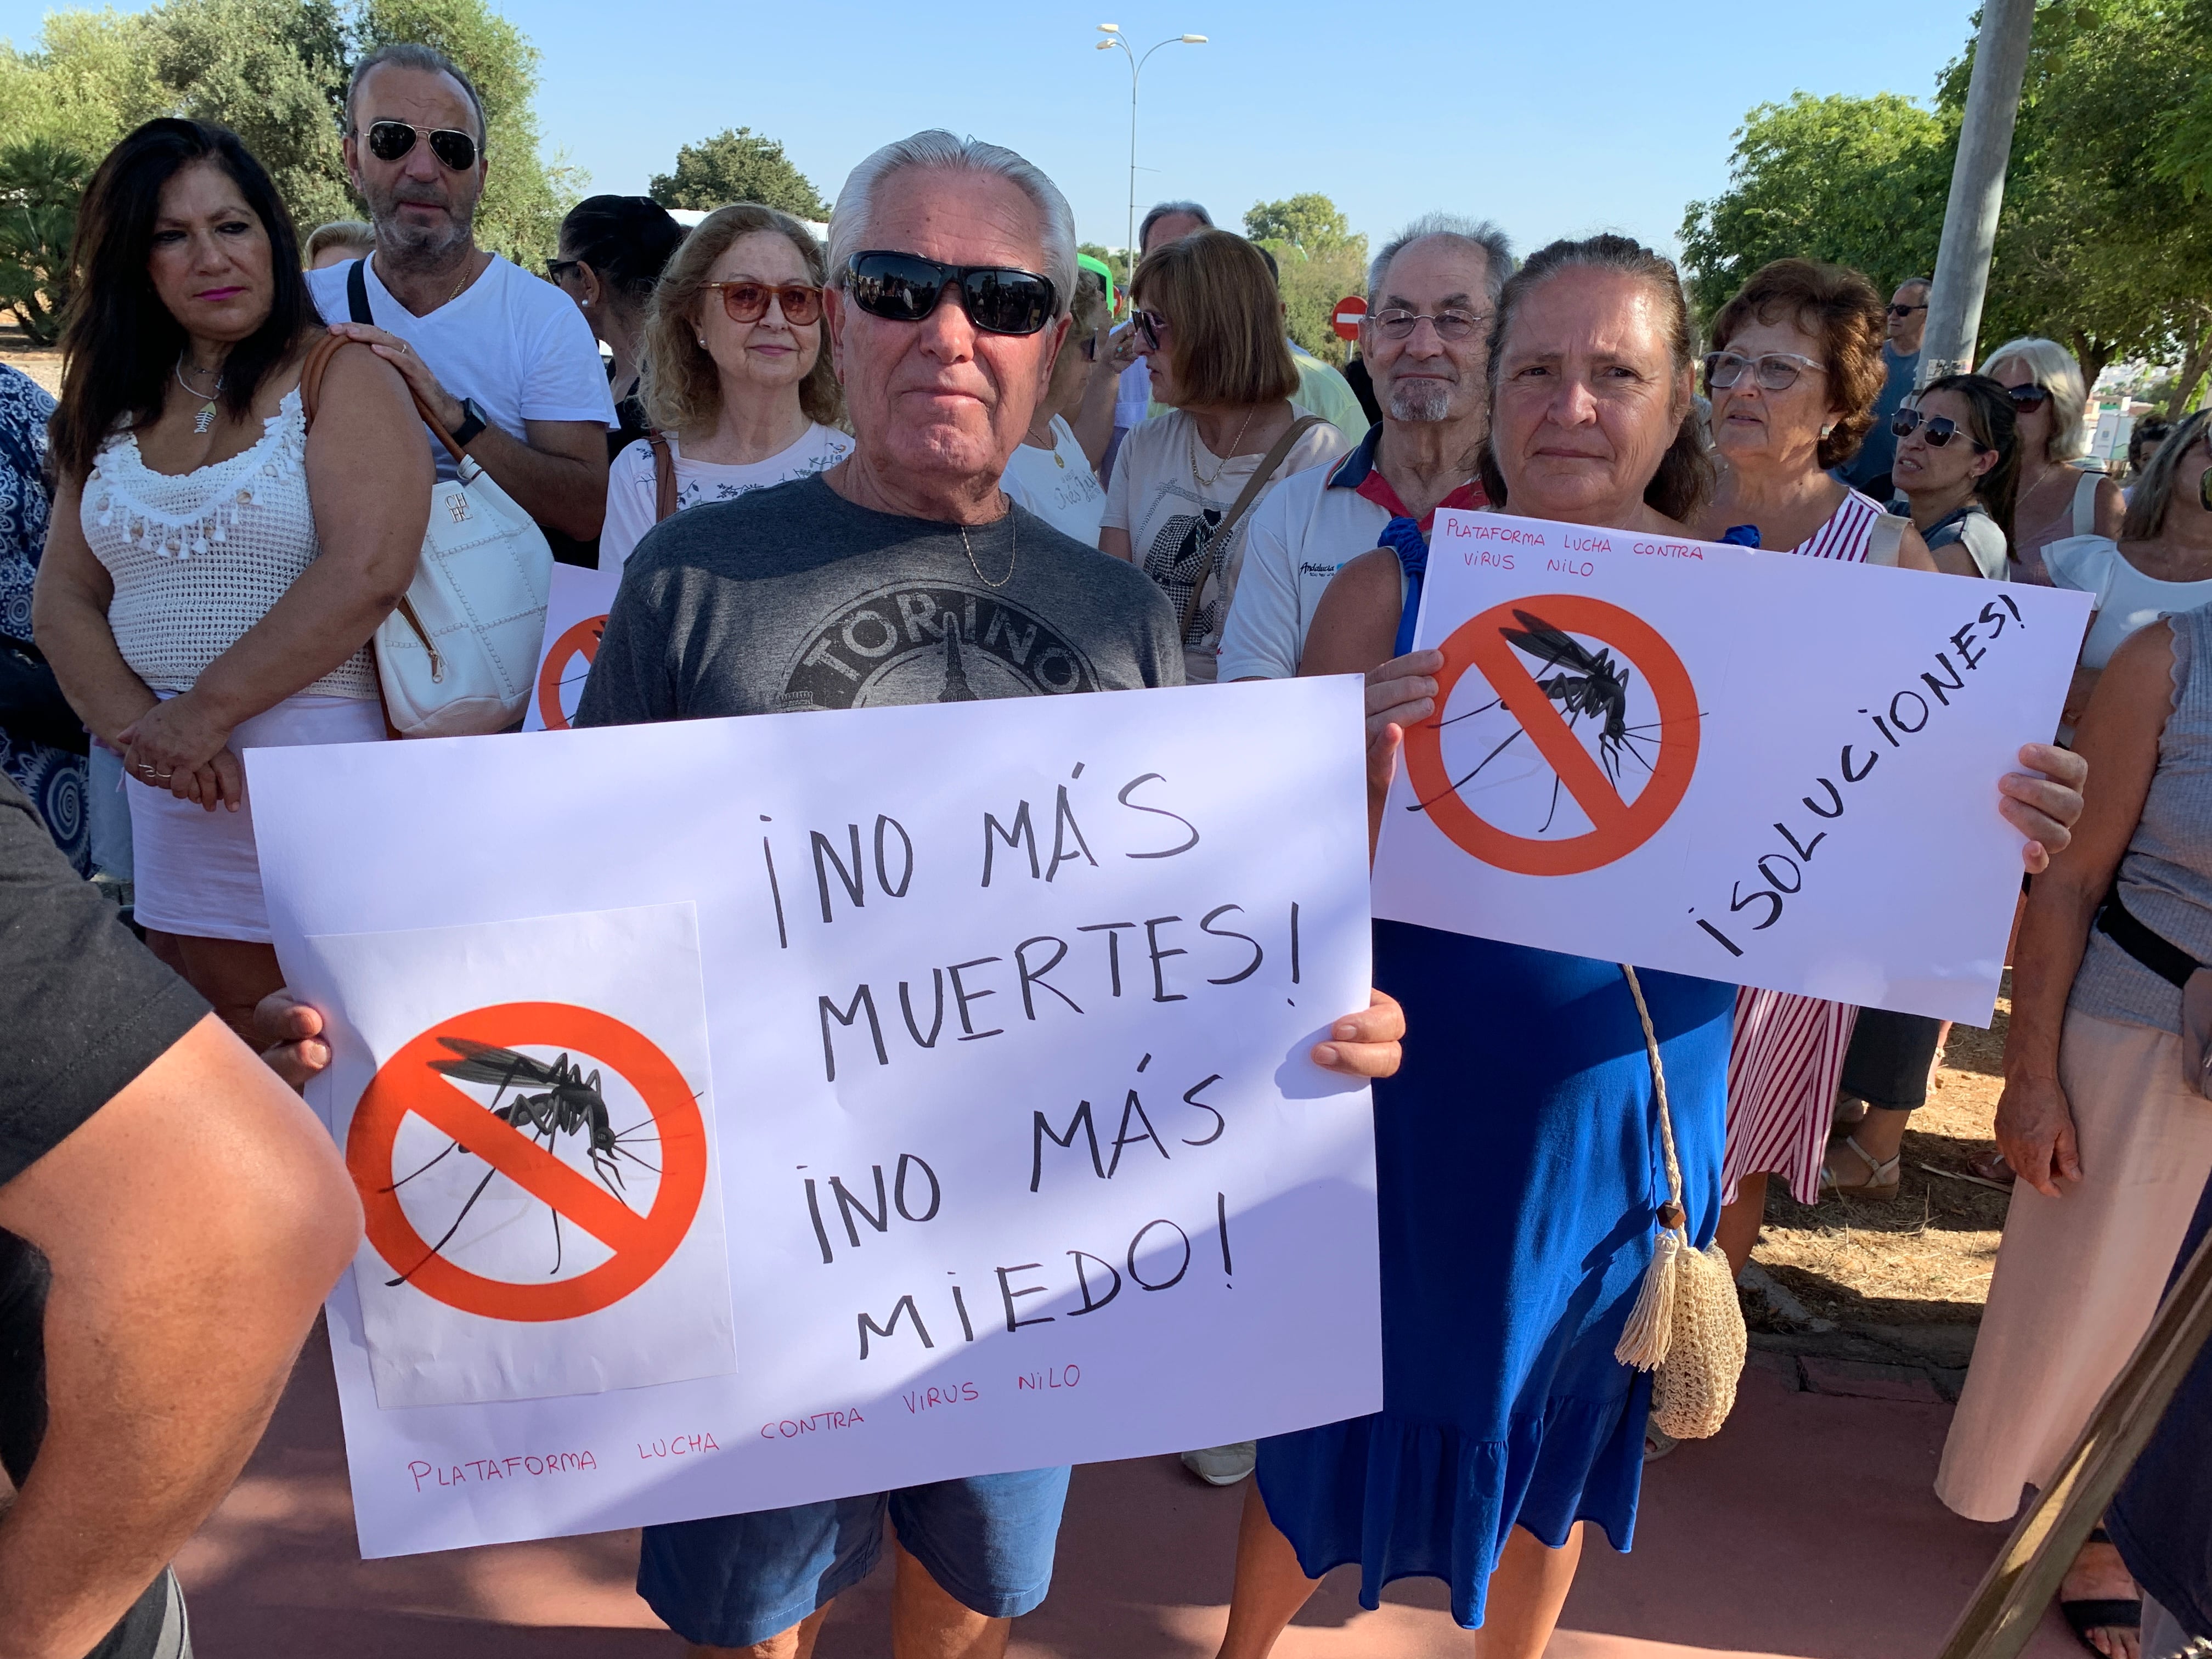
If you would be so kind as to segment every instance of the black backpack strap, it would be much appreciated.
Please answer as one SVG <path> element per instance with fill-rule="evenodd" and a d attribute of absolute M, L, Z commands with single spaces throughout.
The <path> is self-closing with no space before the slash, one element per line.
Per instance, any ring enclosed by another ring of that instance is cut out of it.
<path fill-rule="evenodd" d="M 2124 907 L 2116 878 L 2101 905 L 2096 921 L 2099 930 L 2111 937 L 2124 951 L 2145 967 L 2178 987 L 2183 986 L 2203 964 L 2148 927 Z"/>
<path fill-rule="evenodd" d="M 353 322 L 374 326 L 374 321 L 366 286 L 366 258 L 355 260 L 349 268 L 347 281 L 347 295 L 350 319 Z"/>

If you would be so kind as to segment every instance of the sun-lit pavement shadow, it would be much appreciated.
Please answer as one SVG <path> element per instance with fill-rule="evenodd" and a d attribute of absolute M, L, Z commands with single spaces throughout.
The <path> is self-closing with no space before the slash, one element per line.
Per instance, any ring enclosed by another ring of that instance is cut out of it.
<path fill-rule="evenodd" d="M 1594 1537 L 1551 1659 L 1930 1659 L 2005 1531 L 1952 1516 L 1929 1492 L 1949 1407 L 1795 1391 L 1768 1369 L 1747 1372 L 1735 1417 L 1717 1441 L 1686 1444 L 1649 1472 L 1634 1553 L 1620 1557 Z M 681 1648 L 633 1592 L 636 1534 L 629 1532 L 363 1563 L 356 1550 L 327 1346 L 312 1342 L 247 1475 L 179 1559 L 203 1659 L 279 1654 L 322 1659 L 675 1659 Z M 1241 1490 L 1213 1491 L 1192 1481 L 1170 1458 L 1085 1467 L 1074 1478 L 1051 1599 L 1015 1627 L 1015 1659 L 1208 1659 L 1224 1624 Z M 1358 1607 L 1353 1572 L 1333 1573 L 1277 1650 L 1280 1659 L 1468 1659 L 1474 1640 L 1450 1623 L 1442 1585 L 1418 1579 L 1393 1585 L 1375 1613 Z M 888 1567 L 841 1600 L 817 1650 L 819 1659 L 885 1659 Z M 2027 1659 L 2063 1659 L 2080 1651 L 2053 1613 L 2027 1650 Z"/>

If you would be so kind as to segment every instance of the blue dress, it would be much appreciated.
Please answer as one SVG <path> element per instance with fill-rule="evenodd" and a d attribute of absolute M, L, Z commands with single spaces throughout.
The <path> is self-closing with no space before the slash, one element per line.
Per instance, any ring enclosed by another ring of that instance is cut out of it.
<path fill-rule="evenodd" d="M 1402 1071 L 1375 1086 L 1384 1386 L 1382 1413 L 1261 1441 L 1257 1479 L 1269 1513 L 1310 1577 L 1358 1561 L 1365 1607 L 1395 1578 L 1421 1575 L 1445 1580 L 1457 1624 L 1480 1626 L 1490 1575 L 1513 1524 L 1557 1548 L 1578 1519 L 1596 1521 L 1618 1550 L 1632 1543 L 1650 1382 L 1613 1358 L 1656 1240 L 1654 1213 L 1668 1194 L 1647 1054 L 1631 994 L 1617 965 L 1381 921 L 1375 925 L 1375 981 L 1404 1005 L 1409 1026 Z M 1692 1237 L 1708 1243 L 1717 1220 L 1734 986 L 1647 970 L 1638 974 L 1659 1037 Z"/>
<path fill-rule="evenodd" d="M 32 641 L 31 612 L 36 572 L 46 541 L 50 505 L 44 474 L 47 428 L 56 401 L 33 380 L 10 366 L 0 365 L 0 635 L 27 642 Z M 26 732 L 11 732 L 0 717 L 0 771 L 28 797 L 58 845 L 82 876 L 91 874 L 85 757 L 33 740 Z"/>

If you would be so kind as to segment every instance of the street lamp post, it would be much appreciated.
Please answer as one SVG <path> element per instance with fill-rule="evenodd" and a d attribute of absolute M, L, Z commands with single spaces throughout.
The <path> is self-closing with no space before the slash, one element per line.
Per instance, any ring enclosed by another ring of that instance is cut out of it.
<path fill-rule="evenodd" d="M 1139 82 L 1143 65 L 1155 52 L 1170 44 L 1206 44 L 1206 34 L 1186 33 L 1158 42 L 1139 58 L 1121 34 L 1117 23 L 1107 22 L 1097 26 L 1104 38 L 1097 42 L 1097 49 L 1103 51 L 1119 46 L 1129 61 L 1132 75 L 1130 167 L 1127 230 L 1125 248 L 1125 284 L 1133 280 L 1137 252 L 1135 246 L 1135 212 L 1137 158 L 1137 125 Z"/>

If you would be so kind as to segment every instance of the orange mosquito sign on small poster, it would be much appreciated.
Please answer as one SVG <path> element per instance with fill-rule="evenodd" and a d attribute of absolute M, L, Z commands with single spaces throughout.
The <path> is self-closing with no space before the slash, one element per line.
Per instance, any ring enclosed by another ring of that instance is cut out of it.
<path fill-rule="evenodd" d="M 1485 819 L 1460 792 L 1498 751 L 1457 775 L 1444 755 L 1445 722 L 1425 720 L 1406 733 L 1406 762 L 1419 805 L 1449 839 L 1469 855 L 1501 869 L 1534 876 L 1572 876 L 1614 862 L 1648 842 L 1682 802 L 1698 763 L 1700 724 L 1696 690 L 1679 655 L 1651 625 L 1620 606 L 1582 594 L 1548 592 L 1496 605 L 1462 624 L 1441 644 L 1446 664 L 1437 678 L 1437 706 L 1448 711 L 1462 678 L 1473 669 L 1504 709 L 1591 823 L 1586 833 L 1554 839 L 1511 833 Z M 1656 719 L 1632 729 L 1626 716 L 1629 669 L 1612 658 L 1613 649 L 1641 672 L 1657 705 Z M 1593 719 L 1599 753 L 1594 757 L 1573 725 Z M 1649 770 L 1641 788 L 1625 792 L 1624 773 Z M 1610 650 L 1583 646 L 1576 635 L 1601 641 Z"/>
<path fill-rule="evenodd" d="M 566 730 L 595 658 L 619 584 L 620 569 L 601 570 L 556 564 L 552 574 L 543 647 L 523 730 Z"/>
<path fill-rule="evenodd" d="M 698 1104 L 678 1068 L 638 1030 L 593 1010 L 564 1004 L 522 1002 L 477 1009 L 440 1022 L 401 1047 L 378 1071 L 356 1107 L 347 1137 L 347 1158 L 363 1205 L 367 1237 L 398 1279 L 450 1307 L 488 1319 L 528 1322 L 567 1320 L 603 1310 L 635 1291 L 670 1261 L 696 1218 L 707 1179 L 707 1143 Z M 441 1251 L 466 1214 L 453 1218 L 445 1238 L 427 1241 L 403 1207 L 399 1191 L 409 1177 L 396 1167 L 400 1130 L 410 1115 L 423 1119 L 461 1151 L 490 1166 L 476 1192 L 501 1176 L 544 1204 L 555 1217 L 596 1239 L 611 1253 L 608 1260 L 574 1276 L 522 1283 L 481 1275 L 458 1264 Z M 635 1133 L 611 1121 L 594 1060 L 612 1068 L 638 1093 L 649 1114 L 651 1161 L 634 1150 Z M 624 1200 L 623 1160 L 659 1176 L 650 1205 L 641 1213 Z M 581 1140 L 594 1175 L 586 1177 L 551 1149 Z M 454 1079 L 500 1085 L 490 1108 L 461 1089 Z M 548 1063 L 516 1052 L 517 1046 L 560 1048 L 561 1060 Z"/>

